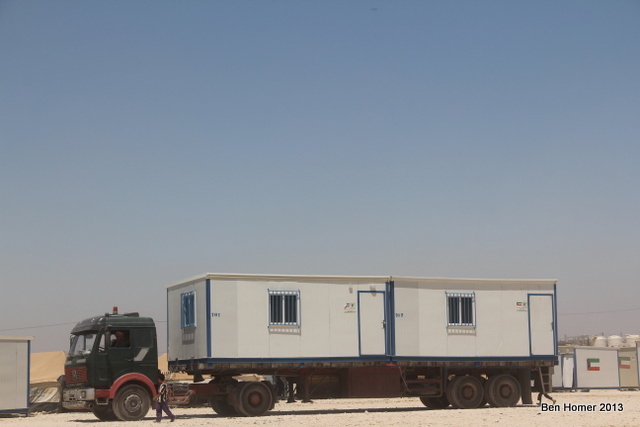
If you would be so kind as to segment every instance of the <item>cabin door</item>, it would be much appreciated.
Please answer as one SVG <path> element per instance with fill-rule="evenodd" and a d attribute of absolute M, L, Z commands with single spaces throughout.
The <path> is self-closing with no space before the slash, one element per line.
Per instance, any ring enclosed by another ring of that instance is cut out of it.
<path fill-rule="evenodd" d="M 377 291 L 360 291 L 358 294 L 358 309 L 359 341 L 360 355 L 386 355 L 386 349 L 385 292 Z"/>
<path fill-rule="evenodd" d="M 530 294 L 528 303 L 530 338 L 530 349 L 531 355 L 555 355 L 555 332 L 553 302 L 553 295 L 549 294 Z"/>

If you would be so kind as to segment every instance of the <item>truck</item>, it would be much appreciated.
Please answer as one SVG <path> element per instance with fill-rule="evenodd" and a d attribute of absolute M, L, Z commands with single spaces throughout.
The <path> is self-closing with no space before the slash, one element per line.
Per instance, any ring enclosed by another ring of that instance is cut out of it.
<path fill-rule="evenodd" d="M 70 410 L 91 410 L 97 418 L 107 421 L 121 420 L 130 421 L 142 419 L 149 411 L 152 400 L 156 394 L 156 385 L 158 377 L 158 352 L 156 330 L 153 319 L 134 313 L 119 314 L 116 306 L 112 312 L 86 319 L 78 323 L 71 331 L 70 347 L 65 364 L 63 395 L 63 407 Z"/>
<path fill-rule="evenodd" d="M 550 378 L 558 358 L 556 280 L 457 279 L 386 276 L 313 276 L 222 274 L 209 273 L 167 285 L 167 350 L 170 370 L 194 376 L 188 392 L 190 399 L 207 402 L 216 413 L 225 416 L 261 416 L 273 408 L 278 398 L 310 400 L 320 398 L 416 397 L 428 408 L 476 408 L 487 404 L 499 407 L 533 403 L 532 392 L 538 392 L 538 401 L 550 390 Z M 155 394 L 157 348 L 152 320 L 133 314 L 110 313 L 80 322 L 72 332 L 72 341 L 66 368 L 67 383 L 63 394 L 65 408 L 90 408 L 99 419 L 135 420 L 144 417 Z M 118 347 L 117 331 L 130 347 Z M 247 381 L 245 374 L 255 374 L 255 380 Z"/>

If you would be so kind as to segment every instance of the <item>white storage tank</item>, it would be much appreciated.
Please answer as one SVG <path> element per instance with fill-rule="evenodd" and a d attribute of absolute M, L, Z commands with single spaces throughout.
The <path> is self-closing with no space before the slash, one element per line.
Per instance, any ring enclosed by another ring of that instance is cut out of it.
<path fill-rule="evenodd" d="M 617 335 L 610 335 L 612 336 L 607 337 L 607 345 L 608 347 L 617 348 L 623 347 L 623 340 L 621 336 Z"/>
<path fill-rule="evenodd" d="M 640 342 L 640 335 L 634 334 L 626 334 L 625 337 L 625 347 L 636 347 L 636 342 Z"/>
<path fill-rule="evenodd" d="M 607 339 L 603 336 L 594 336 L 591 341 L 591 345 L 595 347 L 606 347 L 607 345 Z"/>

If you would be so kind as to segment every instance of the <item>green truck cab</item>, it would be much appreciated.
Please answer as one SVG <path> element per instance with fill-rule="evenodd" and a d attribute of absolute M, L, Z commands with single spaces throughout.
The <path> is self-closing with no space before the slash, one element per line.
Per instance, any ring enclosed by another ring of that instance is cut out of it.
<path fill-rule="evenodd" d="M 115 306 L 113 312 L 83 320 L 74 327 L 71 333 L 70 349 L 65 364 L 65 385 L 63 391 L 63 406 L 70 410 L 91 410 L 100 420 L 113 420 L 132 421 L 142 419 L 147 413 L 156 394 L 156 387 L 158 375 L 158 356 L 156 332 L 154 321 L 147 317 L 141 317 L 136 313 L 119 314 Z"/>

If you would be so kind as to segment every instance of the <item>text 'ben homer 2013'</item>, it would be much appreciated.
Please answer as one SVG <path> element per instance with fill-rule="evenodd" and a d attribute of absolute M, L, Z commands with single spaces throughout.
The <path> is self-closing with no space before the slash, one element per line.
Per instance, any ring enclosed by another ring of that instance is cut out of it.
<path fill-rule="evenodd" d="M 610 403 L 588 404 L 580 404 L 564 403 L 563 405 L 542 403 L 541 406 L 541 412 L 621 412 L 625 409 L 622 403 Z"/>

